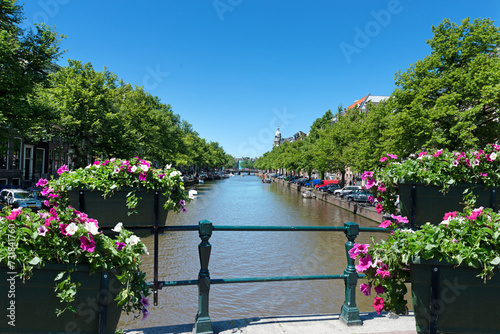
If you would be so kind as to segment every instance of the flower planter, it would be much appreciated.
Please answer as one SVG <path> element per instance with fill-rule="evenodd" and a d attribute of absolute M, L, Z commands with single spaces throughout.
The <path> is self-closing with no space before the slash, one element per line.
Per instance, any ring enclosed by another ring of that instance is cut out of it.
<path fill-rule="evenodd" d="M 1 308 L 3 312 L 0 328 L 0 333 L 31 333 L 35 334 L 64 333 L 97 334 L 114 333 L 117 327 L 121 311 L 114 300 L 122 286 L 113 274 L 104 275 L 101 271 L 90 275 L 88 265 L 77 265 L 77 270 L 71 274 L 72 279 L 81 284 L 76 295 L 76 300 L 72 305 L 78 310 L 76 314 L 68 310 L 58 317 L 55 312 L 56 308 L 63 308 L 54 291 L 54 279 L 60 271 L 67 269 L 65 265 L 50 264 L 40 269 L 34 269 L 32 277 L 23 284 L 21 278 L 15 276 L 15 285 L 11 285 L 13 276 L 5 266 L 0 266 Z M 105 298 L 101 305 L 100 298 Z"/>
<path fill-rule="evenodd" d="M 444 262 L 429 260 L 413 259 L 411 266 L 412 296 L 417 333 L 500 333 L 500 325 L 498 307 L 498 300 L 500 300 L 500 275 L 496 275 L 485 284 L 483 280 L 477 276 L 481 270 L 463 266 L 455 267 Z"/>
<path fill-rule="evenodd" d="M 412 227 L 417 227 L 429 222 L 435 224 L 441 223 L 443 217 L 446 212 L 457 211 L 462 211 L 464 207 L 463 202 L 464 191 L 472 185 L 461 184 L 451 187 L 445 195 L 440 191 L 441 187 L 419 183 L 410 182 L 408 183 L 400 183 L 399 187 L 400 205 L 401 215 L 408 217 Z M 500 208 L 500 196 L 496 196 L 496 189 L 485 189 L 483 185 L 477 185 L 473 192 L 478 196 L 476 206 L 490 207 L 494 210 Z"/>
<path fill-rule="evenodd" d="M 140 190 L 135 190 L 135 195 L 140 199 L 136 208 L 137 213 L 128 213 L 133 211 L 126 206 L 127 195 L 132 189 L 122 189 L 117 191 L 111 196 L 103 197 L 101 191 L 75 190 L 68 191 L 68 195 L 71 206 L 86 213 L 90 217 L 98 220 L 100 227 L 114 227 L 118 222 L 122 222 L 126 228 L 139 227 L 154 227 L 155 211 L 154 191 Z M 168 199 L 159 191 L 158 202 L 158 226 L 165 226 L 168 211 L 164 210 L 163 205 Z"/>

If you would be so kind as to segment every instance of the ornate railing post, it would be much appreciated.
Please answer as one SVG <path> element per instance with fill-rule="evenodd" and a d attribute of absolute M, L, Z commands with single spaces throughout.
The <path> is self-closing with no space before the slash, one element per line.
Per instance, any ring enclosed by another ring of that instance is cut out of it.
<path fill-rule="evenodd" d="M 355 239 L 359 233 L 359 225 L 352 222 L 344 223 L 346 237 L 348 239 L 345 245 L 347 264 L 344 274 L 346 276 L 345 280 L 345 298 L 344 305 L 342 306 L 340 318 L 349 326 L 362 325 L 362 321 L 361 321 L 355 298 L 358 276 L 355 268 L 354 261 L 349 255 L 349 250 L 353 247 Z"/>
<path fill-rule="evenodd" d="M 198 312 L 195 319 L 194 333 L 199 334 L 213 334 L 210 317 L 209 316 L 209 301 L 210 277 L 208 268 L 211 250 L 211 246 L 208 240 L 211 236 L 212 232 L 212 223 L 205 220 L 199 223 L 199 235 L 201 239 L 201 243 L 199 245 L 199 255 L 201 268 L 199 273 L 198 280 L 199 299 L 198 300 Z"/>

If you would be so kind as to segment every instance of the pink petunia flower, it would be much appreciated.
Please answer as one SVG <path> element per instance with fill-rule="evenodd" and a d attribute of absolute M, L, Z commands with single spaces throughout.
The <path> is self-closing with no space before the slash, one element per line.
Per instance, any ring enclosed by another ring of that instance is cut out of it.
<path fill-rule="evenodd" d="M 119 252 L 120 251 L 127 245 L 125 243 L 121 242 L 116 242 L 116 248 Z"/>
<path fill-rule="evenodd" d="M 365 257 L 363 257 L 359 259 L 359 264 L 355 266 L 355 269 L 359 272 L 363 272 L 370 268 L 372 265 L 372 259 L 369 254 Z"/>
<path fill-rule="evenodd" d="M 408 223 L 408 219 L 407 217 L 403 217 L 399 215 L 396 215 L 392 214 L 391 217 L 396 220 L 397 223 L 403 223 L 407 224 Z"/>
<path fill-rule="evenodd" d="M 359 244 L 355 243 L 353 247 L 349 250 L 349 254 L 352 259 L 356 259 L 360 254 L 365 254 L 368 252 L 368 248 L 371 246 L 368 244 Z"/>
<path fill-rule="evenodd" d="M 88 237 L 82 236 L 80 238 L 81 243 L 80 247 L 84 250 L 90 252 L 94 252 L 95 250 L 95 243 L 91 234 L 89 232 Z"/>
<path fill-rule="evenodd" d="M 60 175 L 64 173 L 65 172 L 69 172 L 69 170 L 67 166 L 68 165 L 62 165 L 57 171 L 58 174 Z"/>
<path fill-rule="evenodd" d="M 376 276 L 380 276 L 382 278 L 386 278 L 390 277 L 390 271 L 388 270 L 377 269 L 376 272 Z"/>
<path fill-rule="evenodd" d="M 393 223 L 389 220 L 386 220 L 382 222 L 379 226 L 379 227 L 383 228 L 387 228 L 391 226 L 392 224 Z"/>
<path fill-rule="evenodd" d="M 377 285 L 374 289 L 377 294 L 378 295 L 384 293 L 384 289 L 382 285 Z"/>
<path fill-rule="evenodd" d="M 381 162 L 385 162 L 387 159 L 387 157 L 382 157 L 382 158 L 378 160 Z"/>
<path fill-rule="evenodd" d="M 375 181 L 374 179 L 368 179 L 366 184 L 365 187 L 367 189 L 369 189 L 374 186 L 376 182 Z"/>
<path fill-rule="evenodd" d="M 22 209 L 20 206 L 19 208 L 13 209 L 9 215 L 10 216 L 6 216 L 5 219 L 10 220 L 15 220 L 17 216 L 21 213 Z"/>
<path fill-rule="evenodd" d="M 453 219 L 453 218 L 457 216 L 457 211 L 452 211 L 454 212 L 449 212 L 445 213 L 444 218 L 443 216 L 443 221 L 449 221 Z"/>
<path fill-rule="evenodd" d="M 147 177 L 147 173 L 143 171 L 142 170 L 139 174 L 138 178 L 142 181 L 146 181 Z"/>
<path fill-rule="evenodd" d="M 45 187 L 45 185 L 50 181 L 46 180 L 48 179 L 40 178 L 36 184 L 37 187 Z"/>
<path fill-rule="evenodd" d="M 360 290 L 365 296 L 369 296 L 371 293 L 371 285 L 364 283 L 363 282 L 360 286 Z"/>
<path fill-rule="evenodd" d="M 482 212 L 484 208 L 485 207 L 479 207 L 481 208 L 474 209 L 471 215 L 466 217 L 470 220 L 476 220 L 477 218 Z"/>
<path fill-rule="evenodd" d="M 49 231 L 46 226 L 42 225 L 43 226 L 38 227 L 38 234 L 41 236 L 45 236 L 48 231 Z"/>
<path fill-rule="evenodd" d="M 384 302 L 383 298 L 379 297 L 375 297 L 374 301 L 373 306 L 377 313 L 378 314 L 382 313 L 381 312 L 384 308 Z"/>
<path fill-rule="evenodd" d="M 397 159 L 398 158 L 397 155 L 391 154 L 387 154 L 388 157 L 392 159 Z"/>
<path fill-rule="evenodd" d="M 377 214 L 381 214 L 383 210 L 383 207 L 381 203 L 377 203 L 375 208 L 377 209 L 375 210 L 379 213 Z"/>
<path fill-rule="evenodd" d="M 366 179 L 374 177 L 373 176 L 373 172 L 371 171 L 364 171 L 364 172 L 361 177 L 363 179 L 361 180 L 366 180 Z"/>
<path fill-rule="evenodd" d="M 434 157 L 438 157 L 442 154 L 443 150 L 441 149 L 439 150 L 437 150 L 433 155 Z"/>

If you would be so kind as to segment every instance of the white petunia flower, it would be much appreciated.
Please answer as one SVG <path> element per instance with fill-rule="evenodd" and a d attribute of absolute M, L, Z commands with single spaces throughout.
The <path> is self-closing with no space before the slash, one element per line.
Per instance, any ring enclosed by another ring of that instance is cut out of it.
<path fill-rule="evenodd" d="M 70 223 L 66 228 L 66 233 L 69 235 L 74 235 L 78 229 L 78 226 L 74 223 Z"/>
<path fill-rule="evenodd" d="M 140 240 L 140 238 L 134 235 L 132 235 L 132 236 L 126 239 L 126 243 L 132 245 L 136 245 Z"/>
<path fill-rule="evenodd" d="M 95 235 L 99 233 L 98 230 L 98 228 L 94 222 L 85 222 L 85 227 L 87 231 L 93 235 Z"/>
<path fill-rule="evenodd" d="M 119 233 L 122 231 L 123 224 L 124 223 L 120 222 L 116 224 L 114 228 L 112 228 L 112 231 Z"/>

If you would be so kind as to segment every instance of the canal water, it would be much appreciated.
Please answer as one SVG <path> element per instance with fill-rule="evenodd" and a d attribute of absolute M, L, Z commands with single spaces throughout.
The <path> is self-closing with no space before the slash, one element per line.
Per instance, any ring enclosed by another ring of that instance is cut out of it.
<path fill-rule="evenodd" d="M 215 225 L 310 226 L 343 226 L 344 222 L 357 222 L 360 226 L 377 227 L 376 223 L 320 200 L 302 198 L 300 192 L 277 183 L 263 184 L 258 177 L 245 175 L 217 181 L 208 182 L 196 186 L 198 195 L 187 207 L 187 213 L 169 214 L 167 224 L 172 225 L 195 225 L 202 220 L 209 220 Z M 248 232 L 214 231 L 210 240 L 212 250 L 209 267 L 211 279 L 275 276 L 342 274 L 346 266 L 345 239 L 344 232 Z M 266 316 L 339 313 L 344 300 L 344 280 L 310 280 L 277 282 L 225 284 L 212 285 L 210 292 L 210 317 L 214 321 Z M 198 297 L 197 286 L 186 286 L 166 287 L 159 291 L 159 306 L 151 305 L 149 318 L 145 322 L 123 314 L 118 328 L 131 329 L 193 323 L 197 310 Z M 197 279 L 199 269 L 198 246 L 200 240 L 197 232 L 190 231 L 166 232 L 159 239 L 159 279 L 167 281 Z M 153 237 L 141 238 L 150 251 L 150 255 L 143 258 L 143 268 L 152 282 L 153 262 Z M 372 305 L 373 299 L 358 292 L 357 301 L 360 311 L 373 311 Z M 356 242 L 370 242 L 370 235 L 361 233 Z"/>

